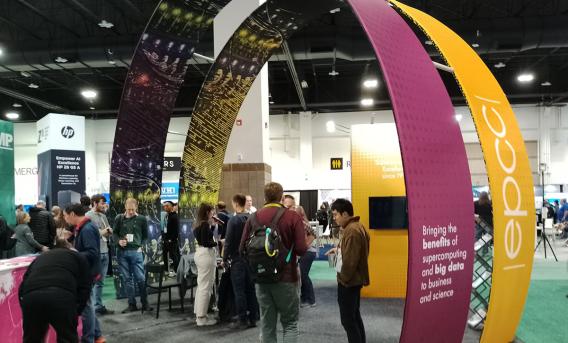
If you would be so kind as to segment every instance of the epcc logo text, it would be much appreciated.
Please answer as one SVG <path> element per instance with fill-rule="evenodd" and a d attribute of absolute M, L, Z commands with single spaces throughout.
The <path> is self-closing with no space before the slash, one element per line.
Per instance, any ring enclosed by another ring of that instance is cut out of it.
<path fill-rule="evenodd" d="M 64 138 L 69 139 L 70 139 L 74 136 L 75 132 L 73 128 L 69 126 L 64 126 L 61 130 L 61 134 Z"/>

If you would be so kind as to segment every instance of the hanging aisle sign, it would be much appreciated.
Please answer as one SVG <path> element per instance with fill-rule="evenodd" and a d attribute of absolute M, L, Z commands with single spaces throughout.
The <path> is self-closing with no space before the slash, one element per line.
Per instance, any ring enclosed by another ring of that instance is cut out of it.
<path fill-rule="evenodd" d="M 481 59 L 465 41 L 443 24 L 427 14 L 396 1 L 390 1 L 396 6 L 426 33 L 438 48 L 450 67 L 454 68 L 454 74 L 467 100 L 477 131 L 484 155 L 492 198 L 494 229 L 494 251 L 492 281 L 488 311 L 481 340 L 488 343 L 497 342 L 510 342 L 514 340 L 516 329 L 521 319 L 530 281 L 533 259 L 535 216 L 533 181 L 528 157 L 522 135 L 512 109 L 503 91 L 495 78 Z"/>
<path fill-rule="evenodd" d="M 0 120 L 0 201 L 0 215 L 2 215 L 8 224 L 15 224 L 15 198 L 14 175 L 14 146 L 13 123 L 11 122 Z"/>

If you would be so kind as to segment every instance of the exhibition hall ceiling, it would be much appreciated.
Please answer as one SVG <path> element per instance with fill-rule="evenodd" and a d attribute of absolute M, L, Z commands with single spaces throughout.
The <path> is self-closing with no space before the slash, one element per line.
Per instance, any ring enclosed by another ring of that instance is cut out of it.
<path fill-rule="evenodd" d="M 114 118 L 117 114 L 125 76 L 136 44 L 158 0 L 0 0 L 0 116 L 3 120 L 8 112 L 20 113 L 20 121 L 35 121 L 50 112 L 81 114 L 89 118 Z M 472 45 L 495 75 L 513 104 L 534 103 L 563 106 L 568 99 L 568 0 L 458 0 L 402 0 L 407 4 L 425 11 L 450 27 Z M 390 103 L 375 56 L 358 22 L 349 7 L 344 4 L 335 10 L 325 13 L 293 36 L 289 43 L 289 53 L 281 51 L 273 56 L 268 64 L 270 95 L 270 114 L 277 114 L 300 111 L 335 112 L 390 108 Z M 190 115 L 194 102 L 211 64 L 207 59 L 196 56 L 193 60 L 178 98 L 174 116 Z M 455 105 L 461 105 L 465 102 L 452 75 L 439 70 Z M 202 35 L 197 54 L 213 58 L 212 30 Z M 444 63 L 436 50 L 420 32 L 415 30 L 434 61 Z M 363 87 L 363 81 L 377 78 L 379 86 L 370 89 Z M 89 99 L 80 93 L 87 89 L 96 90 L 96 97 Z M 365 108 L 361 103 L 362 98 L 374 99 L 374 105 Z M 519 83 L 518 78 L 523 73 L 529 81 Z M 300 102 L 298 92 L 303 94 L 305 105 Z M 296 67 L 291 71 L 290 62 Z"/>

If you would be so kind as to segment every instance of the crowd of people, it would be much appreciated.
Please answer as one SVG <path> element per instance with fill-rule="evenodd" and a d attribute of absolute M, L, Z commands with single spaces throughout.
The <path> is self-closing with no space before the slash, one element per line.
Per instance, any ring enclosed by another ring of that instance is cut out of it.
<path fill-rule="evenodd" d="M 89 198 L 83 197 L 80 203 L 69 205 L 62 210 L 55 205 L 49 212 L 41 200 L 26 213 L 21 207 L 17 209 L 17 225 L 15 229 L 16 251 L 18 255 L 41 253 L 28 268 L 19 290 L 23 316 L 24 342 L 40 342 L 50 324 L 55 329 L 61 341 L 78 342 L 77 315 L 82 317 L 81 342 L 106 342 L 97 316 L 114 314 L 103 304 L 102 293 L 111 255 L 115 248 L 120 275 L 126 284 L 127 306 L 121 313 L 152 310 L 146 291 L 144 246 L 148 238 L 148 223 L 146 217 L 137 213 L 137 201 L 132 198 L 125 200 L 125 212 L 115 217 L 110 226 L 106 213 L 108 206 L 103 195 L 98 194 Z M 239 193 L 231 197 L 232 213 L 222 201 L 216 207 L 206 203 L 200 204 L 193 230 L 196 246 L 194 257 L 197 273 L 194 309 L 197 326 L 216 325 L 219 320 L 210 307 L 217 268 L 225 270 L 230 278 L 231 296 L 234 306 L 229 327 L 239 330 L 260 326 L 260 342 L 277 343 L 277 319 L 282 324 L 284 342 L 297 342 L 299 337 L 298 321 L 300 307 L 316 307 L 314 288 L 309 273 L 317 254 L 313 244 L 316 234 L 311 228 L 304 210 L 291 195 L 284 195 L 281 184 L 270 182 L 264 188 L 265 204 L 257 210 L 252 204 L 252 197 Z M 330 206 L 324 203 L 318 212 L 318 221 L 342 226 L 340 243 L 328 253 L 337 254 L 338 301 L 341 321 L 350 342 L 365 342 L 365 332 L 359 309 L 361 287 L 369 284 L 367 260 L 369 249 L 369 236 L 354 214 L 351 202 L 339 198 Z M 174 275 L 180 260 L 180 252 L 178 243 L 179 223 L 174 203 L 167 201 L 163 203 L 165 216 L 162 226 L 162 247 L 164 268 L 168 269 L 171 260 Z M 139 288 L 140 308 L 136 299 L 135 288 Z"/>

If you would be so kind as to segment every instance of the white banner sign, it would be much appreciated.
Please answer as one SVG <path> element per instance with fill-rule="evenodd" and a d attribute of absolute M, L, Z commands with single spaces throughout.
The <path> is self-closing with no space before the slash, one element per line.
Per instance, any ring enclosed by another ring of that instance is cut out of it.
<path fill-rule="evenodd" d="M 85 151 L 85 118 L 80 116 L 50 113 L 37 122 L 38 142 L 38 146 L 37 154 L 50 150 L 62 150 Z"/>

